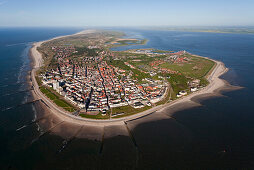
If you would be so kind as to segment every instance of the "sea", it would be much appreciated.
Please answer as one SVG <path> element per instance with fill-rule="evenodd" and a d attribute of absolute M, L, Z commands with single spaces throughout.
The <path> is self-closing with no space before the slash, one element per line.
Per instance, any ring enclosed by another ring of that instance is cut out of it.
<path fill-rule="evenodd" d="M 119 135 L 99 140 L 73 138 L 64 149 L 58 152 L 65 140 L 61 137 L 52 133 L 42 133 L 36 117 L 39 111 L 31 102 L 31 88 L 28 84 L 27 77 L 31 68 L 31 60 L 28 52 L 34 42 L 49 39 L 58 36 L 72 34 L 83 30 L 83 28 L 0 28 L 0 169 L 15 169 L 19 170 L 36 169 L 143 169 L 254 169 L 254 34 L 207 33 L 199 32 L 166 31 L 135 28 L 107 28 L 105 29 L 124 31 L 126 38 L 148 39 L 147 45 L 134 45 L 119 47 L 112 50 L 121 50 L 141 48 L 154 48 L 162 50 L 178 51 L 185 50 L 191 53 L 222 61 L 229 70 L 222 78 L 231 84 L 243 88 L 232 91 L 222 91 L 220 96 L 214 97 L 204 97 L 197 99 L 200 105 L 195 107 L 177 111 L 167 119 L 153 120 L 130 127 L 131 136 Z"/>

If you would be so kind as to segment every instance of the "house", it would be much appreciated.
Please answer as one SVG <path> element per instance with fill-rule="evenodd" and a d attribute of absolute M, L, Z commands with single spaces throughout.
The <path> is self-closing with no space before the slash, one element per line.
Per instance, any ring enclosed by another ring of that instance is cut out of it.
<path fill-rule="evenodd" d="M 187 95 L 187 92 L 183 90 L 178 93 L 183 96 L 183 95 Z"/>
<path fill-rule="evenodd" d="M 191 92 L 196 92 L 198 90 L 197 87 L 192 87 L 190 88 Z"/>

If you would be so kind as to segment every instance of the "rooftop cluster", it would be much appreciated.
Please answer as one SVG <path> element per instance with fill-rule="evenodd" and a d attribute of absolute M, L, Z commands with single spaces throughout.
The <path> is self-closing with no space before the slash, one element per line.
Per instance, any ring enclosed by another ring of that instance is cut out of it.
<path fill-rule="evenodd" d="M 105 113 L 112 108 L 130 105 L 134 108 L 140 108 L 151 105 L 163 99 L 167 92 L 168 84 L 167 80 L 155 80 L 146 78 L 140 83 L 136 80 L 132 79 L 132 72 L 127 72 L 124 70 L 107 64 L 107 62 L 103 60 L 105 56 L 111 55 L 109 51 L 100 50 L 96 51 L 97 55 L 91 56 L 85 55 L 79 58 L 75 58 L 75 54 L 79 54 L 80 51 L 71 46 L 67 47 L 57 47 L 55 46 L 51 48 L 56 54 L 54 57 L 58 64 L 57 67 L 47 71 L 41 75 L 43 85 L 53 89 L 71 103 L 89 114 Z M 88 48 L 90 51 L 95 49 L 98 47 L 93 46 Z"/>

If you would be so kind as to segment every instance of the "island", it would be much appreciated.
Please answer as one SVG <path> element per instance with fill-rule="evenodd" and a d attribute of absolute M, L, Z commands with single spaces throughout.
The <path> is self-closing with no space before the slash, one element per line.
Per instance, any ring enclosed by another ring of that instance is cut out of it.
<path fill-rule="evenodd" d="M 206 93 L 211 93 L 215 90 L 225 85 L 225 81 L 218 77 L 223 74 L 228 70 L 222 62 L 216 61 L 208 58 L 195 55 L 184 50 L 180 51 L 149 49 L 135 49 L 123 51 L 113 51 L 112 48 L 121 46 L 132 45 L 142 45 L 147 43 L 147 39 L 123 38 L 125 33 L 113 31 L 91 30 L 87 30 L 73 35 L 63 36 L 49 40 L 35 43 L 31 49 L 31 55 L 33 59 L 33 68 L 31 72 L 31 80 L 35 99 L 40 100 L 46 105 L 48 109 L 58 116 L 66 120 L 73 121 L 80 123 L 86 122 L 107 123 L 122 123 L 128 120 L 139 118 L 175 104 L 189 100 L 194 96 Z"/>
<path fill-rule="evenodd" d="M 215 33 L 232 34 L 253 34 L 254 32 L 254 27 L 248 26 L 236 26 L 232 27 L 228 26 L 217 26 L 219 27 L 214 26 L 206 27 L 208 26 L 198 27 L 199 26 L 193 27 L 195 26 L 191 27 L 191 26 L 189 27 L 149 27 L 145 29 L 149 29 L 156 30 L 170 31 L 174 31 L 191 32 L 198 32 L 211 33 Z"/>

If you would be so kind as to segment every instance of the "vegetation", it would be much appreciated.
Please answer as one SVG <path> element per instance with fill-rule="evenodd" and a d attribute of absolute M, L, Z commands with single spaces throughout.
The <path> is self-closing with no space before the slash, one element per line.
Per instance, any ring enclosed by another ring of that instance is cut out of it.
<path fill-rule="evenodd" d="M 133 77 L 132 75 L 133 79 L 136 79 L 140 82 L 142 82 L 142 79 L 149 78 L 151 78 L 150 74 L 142 72 L 136 69 L 132 69 L 133 75 Z"/>
<path fill-rule="evenodd" d="M 140 82 L 143 80 L 141 79 L 147 78 L 151 78 L 151 76 L 147 73 L 142 72 L 137 69 L 130 68 L 130 67 L 125 64 L 123 60 L 114 60 L 112 59 L 108 61 L 109 66 L 110 65 L 114 65 L 112 66 L 117 67 L 124 70 L 129 71 L 127 72 L 131 71 L 133 74 L 132 78 L 135 79 L 136 79 Z"/>
<path fill-rule="evenodd" d="M 40 86 L 42 85 L 41 81 L 41 77 L 40 79 L 36 74 L 35 78 L 39 87 Z"/>
<path fill-rule="evenodd" d="M 169 53 L 173 51 L 158 50 L 153 50 L 154 53 Z"/>
<path fill-rule="evenodd" d="M 146 107 L 136 109 L 132 107 L 129 105 L 120 107 L 114 108 L 112 108 L 112 115 L 119 113 L 124 113 L 124 114 L 113 117 L 114 118 L 118 118 L 132 115 L 137 113 L 142 112 L 151 108 L 151 106 L 144 106 Z"/>
<path fill-rule="evenodd" d="M 75 110 L 75 109 L 72 105 L 68 103 L 64 100 L 60 99 L 59 96 L 54 93 L 49 89 L 45 87 L 41 86 L 40 89 L 40 91 L 44 94 L 58 106 L 63 108 L 64 109 L 70 112 L 74 112 Z"/>
<path fill-rule="evenodd" d="M 204 77 L 203 76 L 200 80 L 200 86 L 203 86 L 204 87 L 208 85 L 209 83 L 209 81 Z"/>
<path fill-rule="evenodd" d="M 96 115 L 82 114 L 80 114 L 81 117 L 93 119 L 109 119 L 109 114 L 103 115 L 100 113 Z"/>
<path fill-rule="evenodd" d="M 128 66 L 126 65 L 125 65 L 124 61 L 120 60 L 115 60 L 111 59 L 108 61 L 108 65 L 113 65 L 114 67 L 118 67 L 118 68 L 128 71 L 132 69 Z"/>
<path fill-rule="evenodd" d="M 195 56 L 187 53 L 177 59 L 185 59 L 178 62 L 171 61 L 173 60 L 169 54 L 173 51 L 168 51 L 152 49 L 148 49 L 154 53 L 148 54 L 135 53 L 135 50 L 121 51 L 110 51 L 109 48 L 127 45 L 136 45 L 145 44 L 148 40 L 128 39 L 119 39 L 123 34 L 118 32 L 108 31 L 103 32 L 98 32 L 95 34 L 77 35 L 56 39 L 42 44 L 42 45 L 38 50 L 42 53 L 45 66 L 41 68 L 37 75 L 42 72 L 58 67 L 58 61 L 55 53 L 52 49 L 52 46 L 58 46 L 62 47 L 69 46 L 75 47 L 75 53 L 71 54 L 71 57 L 69 61 L 71 65 L 76 63 L 81 64 L 85 56 L 98 56 L 98 52 L 105 51 L 104 54 L 106 54 L 103 59 L 108 64 L 126 71 L 126 75 L 132 74 L 132 78 L 141 83 L 144 78 L 151 78 L 155 80 L 168 80 L 170 87 L 166 96 L 163 100 L 155 104 L 157 105 L 164 104 L 171 99 L 175 99 L 178 92 L 184 90 L 189 92 L 189 87 L 188 82 L 199 78 L 201 86 L 205 86 L 209 83 L 206 78 L 206 77 L 215 65 L 215 63 L 208 59 Z M 75 111 L 75 106 L 73 106 L 66 101 L 52 89 L 42 86 L 41 85 L 41 78 L 36 75 L 36 80 L 40 86 L 40 90 L 51 100 L 58 106 L 70 112 Z M 112 114 L 123 113 L 125 114 L 118 115 L 112 118 L 117 118 L 130 115 L 147 110 L 152 107 L 146 106 L 137 110 L 130 105 L 116 108 L 112 108 Z M 80 114 L 81 117 L 96 119 L 109 119 L 110 114 L 103 115 L 100 113 L 96 115 Z M 99 47 L 91 49 L 87 47 L 95 45 Z M 133 66 L 132 68 L 124 63 L 127 62 Z M 150 76 L 149 72 L 155 73 L 154 76 Z M 119 75 L 118 78 L 120 79 L 123 77 Z M 155 53 L 164 53 L 162 54 L 153 54 Z M 109 53 L 113 53 L 113 56 Z"/>
<path fill-rule="evenodd" d="M 188 83 L 187 85 L 188 80 L 185 76 L 181 74 L 182 75 L 176 74 L 169 74 L 170 78 L 168 80 L 170 83 L 174 93 L 172 93 L 172 97 L 175 97 L 178 92 L 184 90 L 188 89 Z"/>
<path fill-rule="evenodd" d="M 76 47 L 76 49 L 77 53 L 75 53 L 71 56 L 75 56 L 73 55 L 77 56 L 81 55 L 81 56 L 85 55 L 90 56 L 96 56 L 99 54 L 96 52 L 100 50 L 98 49 L 90 49 L 86 47 Z"/>
<path fill-rule="evenodd" d="M 207 73 L 211 70 L 215 63 L 212 61 L 204 58 L 192 56 L 188 54 L 184 56 L 191 60 L 190 61 L 185 63 L 169 63 L 167 62 L 161 65 L 160 66 L 160 67 L 165 68 L 172 69 L 170 70 L 178 71 L 185 75 L 187 77 L 198 78 L 198 79 L 203 77 L 207 75 Z"/>

